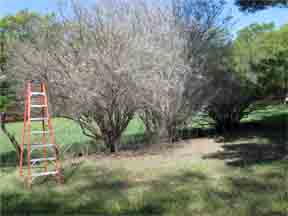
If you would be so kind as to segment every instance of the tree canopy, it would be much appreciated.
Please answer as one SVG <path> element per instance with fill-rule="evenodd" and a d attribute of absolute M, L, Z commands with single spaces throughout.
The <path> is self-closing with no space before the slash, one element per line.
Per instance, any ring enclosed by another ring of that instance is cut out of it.
<path fill-rule="evenodd" d="M 240 31 L 237 38 L 234 43 L 234 53 L 233 57 L 235 70 L 240 76 L 246 80 L 252 81 L 258 88 L 262 95 L 271 94 L 275 94 L 283 96 L 283 94 L 287 93 L 287 83 L 288 69 L 287 65 L 288 43 L 287 44 L 288 36 L 288 25 L 283 25 L 280 29 L 276 29 L 274 25 L 271 23 L 269 24 L 253 24 Z"/>
<path fill-rule="evenodd" d="M 288 0 L 236 0 L 235 3 L 239 8 L 241 11 L 248 12 L 255 12 L 261 10 L 267 9 L 271 7 L 287 7 L 288 5 Z"/>
<path fill-rule="evenodd" d="M 84 133 L 94 139 L 101 139 L 112 153 L 117 151 L 121 135 L 135 114 L 149 113 L 148 117 L 153 133 L 160 137 L 173 139 L 176 134 L 176 126 L 185 122 L 188 117 L 199 111 L 202 102 L 207 102 L 206 98 L 215 93 L 212 87 L 208 88 L 210 81 L 211 75 L 222 61 L 223 52 L 218 51 L 226 46 L 225 25 L 227 21 L 222 15 L 224 8 L 224 1 L 212 0 L 192 0 L 180 1 L 173 7 L 153 7 L 140 1 L 107 1 L 97 2 L 96 7 L 86 8 L 74 1 L 72 12 L 62 19 L 58 19 L 58 25 L 49 25 L 48 30 L 33 34 L 33 40 L 16 41 L 9 59 L 9 65 L 19 80 L 24 80 L 31 77 L 43 80 L 49 85 L 50 93 L 54 107 L 58 106 L 59 113 L 69 116 L 79 122 Z M 56 109 L 51 109 L 56 113 Z"/>
<path fill-rule="evenodd" d="M 0 27 L 1 31 L 5 33 L 6 37 L 11 38 L 16 37 L 22 40 L 33 37 L 30 35 L 34 32 L 39 30 L 39 26 L 47 25 L 48 24 L 50 19 L 54 18 L 54 14 L 41 15 L 41 14 L 27 10 L 22 10 L 13 15 L 8 15 L 0 19 Z"/>
<path fill-rule="evenodd" d="M 73 9 L 69 14 L 61 13 L 61 20 L 51 15 L 40 15 L 34 12 L 22 11 L 13 16 L 4 17 L 0 21 L 0 27 L 3 31 L 2 36 L 1 60 L 9 69 L 11 79 L 23 80 L 32 78 L 44 80 L 49 86 L 53 114 L 68 116 L 78 121 L 85 135 L 97 140 L 102 140 L 111 152 L 117 151 L 119 141 L 129 122 L 136 115 L 142 119 L 148 132 L 159 137 L 168 137 L 174 139 L 177 127 L 199 111 L 206 111 L 210 117 L 214 119 L 220 132 L 225 127 L 230 128 L 239 123 L 246 109 L 255 99 L 254 88 L 263 96 L 278 93 L 286 92 L 287 75 L 288 25 L 277 29 L 273 23 L 263 24 L 253 24 L 240 31 L 236 39 L 232 41 L 228 31 L 229 17 L 224 17 L 225 1 L 213 0 L 175 0 L 168 7 L 152 7 L 147 3 L 124 2 L 120 0 L 98 1 L 95 7 L 87 8 L 77 2 L 73 2 Z"/>
<path fill-rule="evenodd" d="M 7 47 L 11 44 L 11 40 L 17 39 L 22 41 L 27 40 L 31 40 L 34 38 L 31 36 L 39 31 L 41 26 L 46 26 L 50 23 L 49 21 L 54 18 L 54 14 L 41 15 L 41 14 L 27 10 L 22 10 L 13 15 L 7 15 L 0 19 L 0 71 L 3 73 L 5 69 L 5 65 L 7 60 L 8 55 L 7 52 L 8 48 Z"/>

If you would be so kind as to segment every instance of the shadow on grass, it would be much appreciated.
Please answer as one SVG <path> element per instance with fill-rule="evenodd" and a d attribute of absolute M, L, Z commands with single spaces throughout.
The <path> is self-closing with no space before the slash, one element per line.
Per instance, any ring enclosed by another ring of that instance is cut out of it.
<path fill-rule="evenodd" d="M 35 185 L 31 191 L 25 191 L 16 184 L 1 190 L 1 215 L 80 215 L 158 215 L 175 215 L 242 216 L 253 216 L 257 215 L 270 216 L 282 216 L 287 215 L 288 204 L 287 185 L 287 168 L 281 166 L 287 166 L 287 161 L 283 161 L 261 175 L 253 172 L 230 176 L 220 180 L 211 179 L 201 172 L 185 171 L 175 175 L 162 176 L 157 179 L 137 182 L 133 179 L 132 174 L 123 169 L 111 169 L 108 164 L 106 168 L 97 166 L 97 161 L 92 162 L 96 164 L 81 164 L 75 167 L 71 166 L 64 168 L 65 182 L 64 186 L 57 186 L 50 182 Z M 284 131 L 278 119 L 275 124 L 264 124 L 260 123 L 252 124 L 244 124 L 243 132 L 227 138 L 236 141 L 240 138 L 252 137 L 261 135 L 269 138 L 271 144 L 245 143 L 225 144 L 223 152 L 211 156 L 238 162 L 230 165 L 250 165 L 265 161 L 277 160 L 283 157 L 281 141 L 286 139 L 278 136 Z M 273 133 L 269 132 L 273 127 Z M 218 180 L 221 184 L 216 184 Z"/>
<path fill-rule="evenodd" d="M 203 196 L 204 202 L 205 200 L 207 210 L 210 212 L 215 212 L 215 215 L 243 215 L 252 216 L 256 215 L 273 216 L 283 216 L 287 215 L 287 204 L 288 198 L 287 191 L 283 188 L 287 188 L 287 180 L 288 174 L 287 170 L 288 166 L 286 161 L 279 161 L 268 164 L 270 166 L 257 166 L 252 169 L 247 170 L 242 168 L 239 173 L 232 173 L 226 177 L 223 178 L 221 182 L 222 187 L 208 187 Z"/>
<path fill-rule="evenodd" d="M 199 198 L 199 194 L 204 187 L 205 189 L 208 185 L 208 177 L 204 174 L 200 172 L 192 171 L 184 171 L 180 174 L 176 175 L 164 175 L 157 179 L 143 183 L 147 188 L 140 196 L 140 202 L 133 208 L 127 211 L 123 211 L 123 215 L 142 215 L 199 215 L 203 209 L 197 209 L 197 204 L 202 201 Z M 195 205 L 195 209 L 190 208 Z"/>
<path fill-rule="evenodd" d="M 186 172 L 178 175 L 164 176 L 152 181 L 138 182 L 129 180 L 129 173 L 123 169 L 117 169 L 111 170 L 103 168 L 95 168 L 88 166 L 82 165 L 78 167 L 75 173 L 72 168 L 64 170 L 65 178 L 66 183 L 62 186 L 57 186 L 48 182 L 40 185 L 34 185 L 31 191 L 23 191 L 23 189 L 14 188 L 13 190 L 2 191 L 1 196 L 1 208 L 3 215 L 81 215 L 141 215 L 165 215 L 172 212 L 175 216 L 177 212 L 187 212 L 192 201 L 197 199 L 197 193 L 208 178 L 203 174 L 196 172 Z M 186 184 L 189 185 L 198 185 L 191 190 L 186 187 L 178 188 Z M 131 196 L 128 191 L 136 189 Z M 148 187 L 148 190 L 142 190 L 141 187 Z"/>
<path fill-rule="evenodd" d="M 115 170 L 111 171 L 99 168 L 97 170 L 92 168 L 83 166 L 74 168 L 68 168 L 64 169 L 65 180 L 65 184 L 61 186 L 57 186 L 54 182 L 51 181 L 39 184 L 34 184 L 31 191 L 23 191 L 23 189 L 15 188 L 15 189 L 2 192 L 0 197 L 1 203 L 1 210 L 3 215 L 65 215 L 115 215 L 119 204 L 121 207 L 128 206 L 129 201 L 125 195 L 125 191 L 129 186 L 129 182 L 125 176 L 125 172 L 122 170 Z"/>
<path fill-rule="evenodd" d="M 283 149 L 283 145 L 271 144 L 267 144 L 247 143 L 242 144 L 222 145 L 223 151 L 211 154 L 205 156 L 206 159 L 217 159 L 226 160 L 226 164 L 232 166 L 239 166 L 243 167 L 249 165 L 253 165 L 259 163 L 277 160 L 283 159 L 286 155 Z"/>
<path fill-rule="evenodd" d="M 18 160 L 17 156 L 16 151 L 11 151 L 7 152 L 4 152 L 0 153 L 0 168 L 5 167 L 14 167 L 18 166 Z"/>
<path fill-rule="evenodd" d="M 204 158 L 214 158 L 218 159 L 225 160 L 228 165 L 235 166 L 242 166 L 251 165 L 263 162 L 273 161 L 276 160 L 280 160 L 286 157 L 288 152 L 288 116 L 286 113 L 282 114 L 277 114 L 265 116 L 261 116 L 262 118 L 258 120 L 254 120 L 250 122 L 243 122 L 237 130 L 224 134 L 224 145 L 222 146 L 223 150 L 219 152 L 204 156 Z"/>
<path fill-rule="evenodd" d="M 25 191 L 21 189 L 6 190 L 1 192 L 1 205 L 2 215 L 80 215 L 112 215 L 185 215 L 232 216 L 278 215 L 280 216 L 285 215 L 288 198 L 283 195 L 283 184 L 287 176 L 273 168 L 273 172 L 269 170 L 262 175 L 256 175 L 252 173 L 248 176 L 236 176 L 232 175 L 222 180 L 220 185 L 225 185 L 224 188 L 216 185 L 215 180 L 198 171 L 184 171 L 174 175 L 167 175 L 151 180 L 144 180 L 140 182 L 131 180 L 130 175 L 125 169 L 109 169 L 102 167 L 96 168 L 82 164 L 74 173 L 72 168 L 67 168 L 64 173 L 66 181 L 63 186 L 58 186 L 46 184 L 33 186 L 32 191 Z"/>

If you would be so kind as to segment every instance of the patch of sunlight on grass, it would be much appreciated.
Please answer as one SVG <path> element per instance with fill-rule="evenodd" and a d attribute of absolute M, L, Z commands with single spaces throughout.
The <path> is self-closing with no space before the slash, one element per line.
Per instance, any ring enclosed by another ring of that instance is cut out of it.
<path fill-rule="evenodd" d="M 145 130 L 145 126 L 143 122 L 140 118 L 137 117 L 131 120 L 123 134 L 124 135 L 143 134 L 142 133 L 144 134 Z"/>
<path fill-rule="evenodd" d="M 88 143 L 91 139 L 84 135 L 81 130 L 80 126 L 75 122 L 69 119 L 61 118 L 53 118 L 52 123 L 54 130 L 56 142 L 62 150 L 69 146 L 73 144 L 76 149 L 76 145 L 82 145 Z M 145 127 L 143 123 L 140 118 L 134 118 L 129 124 L 127 128 L 124 133 L 124 135 L 129 135 L 140 134 L 145 132 Z M 22 136 L 23 122 L 17 122 L 15 123 L 11 123 L 7 124 L 7 128 L 15 137 L 18 142 L 21 143 Z M 4 134 L 0 133 L 0 153 L 8 152 L 14 150 L 13 146 L 10 143 L 8 139 Z M 37 130 L 41 129 L 41 125 L 36 123 L 32 129 Z"/>
<path fill-rule="evenodd" d="M 276 118 L 279 116 L 284 116 L 282 115 L 288 116 L 288 105 L 282 104 L 278 105 L 269 105 L 265 107 L 260 109 L 256 109 L 256 110 L 252 112 L 242 120 L 242 122 L 247 122 L 260 121 L 266 119 L 264 118 L 272 117 Z"/>

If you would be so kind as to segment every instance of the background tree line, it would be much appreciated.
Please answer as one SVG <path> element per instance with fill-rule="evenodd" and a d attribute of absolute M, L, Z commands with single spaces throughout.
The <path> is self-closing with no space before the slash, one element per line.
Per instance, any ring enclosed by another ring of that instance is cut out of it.
<path fill-rule="evenodd" d="M 261 97 L 276 96 L 283 98 L 287 93 L 287 25 L 277 29 L 271 24 L 254 24 L 240 31 L 236 39 L 232 40 L 229 31 L 230 18 L 224 14 L 225 1 L 191 0 L 173 0 L 166 6 L 153 7 L 144 2 L 100 1 L 92 8 L 74 2 L 70 4 L 71 14 L 65 14 L 65 7 L 57 14 L 42 15 L 27 11 L 22 11 L 15 15 L 2 18 L 0 24 L 2 31 L 1 44 L 1 70 L 5 77 L 4 84 L 15 92 L 21 92 L 22 82 L 27 79 L 41 79 L 47 81 L 53 113 L 58 116 L 65 116 L 73 119 L 79 123 L 84 134 L 96 140 L 102 140 L 112 153 L 117 151 L 119 140 L 130 121 L 137 115 L 145 124 L 147 136 L 158 139 L 167 138 L 172 141 L 176 138 L 177 128 L 185 123 L 189 124 L 190 118 L 204 111 L 214 120 L 218 133 L 237 127 L 250 106 Z M 19 85 L 7 85 L 7 80 L 17 80 Z M 241 1 L 236 1 L 245 11 L 248 6 Z M 260 7 L 261 10 L 268 5 L 279 5 L 272 3 Z M 3 98 L 9 96 L 3 93 Z M 4 101 L 5 106 L 10 102 Z"/>

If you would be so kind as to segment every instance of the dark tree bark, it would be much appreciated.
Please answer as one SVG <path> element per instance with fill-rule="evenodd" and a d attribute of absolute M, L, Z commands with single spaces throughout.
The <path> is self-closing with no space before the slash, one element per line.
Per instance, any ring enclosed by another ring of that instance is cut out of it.
<path fill-rule="evenodd" d="M 235 104 L 237 103 L 224 105 L 222 104 L 217 104 L 211 105 L 208 109 L 208 114 L 215 122 L 215 128 L 217 133 L 221 134 L 226 131 L 227 132 L 231 131 L 238 128 L 240 125 L 240 121 L 244 116 L 244 111 L 249 107 L 252 102 L 252 101 L 248 100 L 250 101 L 245 101 L 244 100 L 242 104 Z"/>
<path fill-rule="evenodd" d="M 177 124 L 173 123 L 169 125 L 168 124 L 167 129 L 170 142 L 173 142 L 177 140 Z"/>
<path fill-rule="evenodd" d="M 112 153 L 117 153 L 118 151 L 118 146 L 120 141 L 120 137 L 119 134 L 116 134 L 112 131 L 111 131 L 104 137 L 104 141 L 106 145 L 109 149 L 109 152 Z"/>
<path fill-rule="evenodd" d="M 0 117 L 1 129 L 3 133 L 7 136 L 11 144 L 12 144 L 16 151 L 17 158 L 18 160 L 20 159 L 20 155 L 21 149 L 19 144 L 16 139 L 14 135 L 9 132 L 6 127 L 6 113 L 2 112 L 1 114 L 0 112 Z"/>

